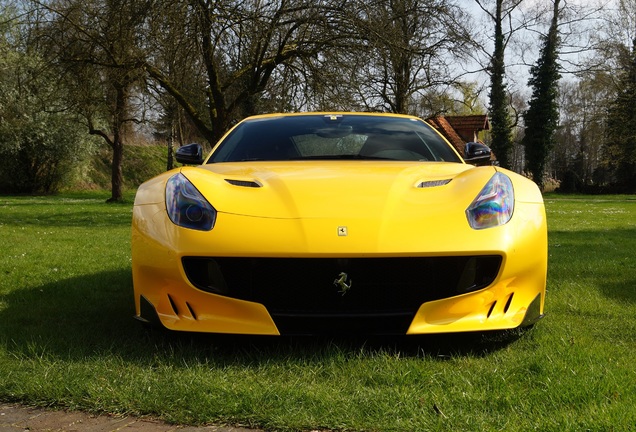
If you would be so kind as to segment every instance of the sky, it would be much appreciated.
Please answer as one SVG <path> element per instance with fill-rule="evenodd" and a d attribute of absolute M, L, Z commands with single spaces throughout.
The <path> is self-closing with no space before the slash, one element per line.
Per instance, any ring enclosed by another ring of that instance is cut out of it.
<path fill-rule="evenodd" d="M 513 13 L 509 23 L 512 28 L 518 28 L 523 20 L 539 12 L 543 15 L 527 28 L 516 29 L 506 49 L 506 62 L 507 82 L 510 92 L 529 94 L 528 80 L 530 76 L 530 68 L 537 60 L 541 44 L 540 35 L 546 32 L 551 16 L 553 0 L 523 0 Z M 567 8 L 561 20 L 562 45 L 560 57 L 563 70 L 562 80 L 576 80 L 574 73 L 577 69 L 574 65 L 583 61 L 585 57 L 592 55 L 591 51 L 581 50 L 581 47 L 589 46 L 591 37 L 595 35 L 595 28 L 615 13 L 617 0 L 560 0 Z M 494 32 L 494 22 L 477 4 L 475 0 L 457 0 L 457 4 L 471 14 L 476 30 L 480 33 L 485 52 L 480 55 L 480 63 L 487 62 L 486 54 L 493 52 L 492 36 Z M 472 79 L 487 86 L 489 80 L 486 73 L 477 73 Z M 476 61 L 471 61 L 465 66 L 469 69 L 478 69 L 480 64 Z M 494 9 L 495 0 L 481 0 L 482 4 Z M 636 16 L 636 0 L 626 0 L 635 4 L 634 13 Z"/>

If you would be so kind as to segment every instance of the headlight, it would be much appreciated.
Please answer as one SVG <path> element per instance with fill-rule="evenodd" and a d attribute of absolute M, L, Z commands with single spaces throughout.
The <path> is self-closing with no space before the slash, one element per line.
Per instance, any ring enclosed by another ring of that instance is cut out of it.
<path fill-rule="evenodd" d="M 169 179 L 166 186 L 166 207 L 168 215 L 172 222 L 179 226 L 197 230 L 208 231 L 212 229 L 214 225 L 216 217 L 216 211 L 207 201 L 189 180 L 183 175 L 180 172 Z"/>
<path fill-rule="evenodd" d="M 494 227 L 505 224 L 509 221 L 512 216 L 514 208 L 514 193 L 512 183 L 508 176 L 502 173 L 497 172 L 484 187 L 466 211 L 467 218 L 471 227 L 476 230 Z"/>

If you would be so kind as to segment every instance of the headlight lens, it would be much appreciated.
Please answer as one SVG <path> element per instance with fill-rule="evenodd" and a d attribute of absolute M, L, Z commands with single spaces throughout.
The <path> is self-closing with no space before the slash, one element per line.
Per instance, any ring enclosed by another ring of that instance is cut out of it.
<path fill-rule="evenodd" d="M 471 227 L 476 230 L 489 228 L 499 226 L 507 223 L 512 216 L 514 208 L 514 194 L 512 182 L 504 173 L 497 172 L 484 187 L 466 211 L 467 218 Z"/>
<path fill-rule="evenodd" d="M 216 211 L 207 201 L 189 180 L 183 175 L 180 172 L 169 179 L 166 186 L 166 207 L 168 215 L 172 222 L 179 226 L 197 230 L 208 231 L 212 229 L 214 225 L 216 217 Z"/>

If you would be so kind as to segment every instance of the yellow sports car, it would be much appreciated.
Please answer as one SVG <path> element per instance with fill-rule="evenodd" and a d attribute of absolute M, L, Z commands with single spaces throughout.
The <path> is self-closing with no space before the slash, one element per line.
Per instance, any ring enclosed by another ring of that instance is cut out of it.
<path fill-rule="evenodd" d="M 204 159 L 199 144 L 184 146 L 177 153 L 177 160 L 189 165 L 162 174 L 141 185 L 135 198 L 132 229 L 132 262 L 136 316 L 141 321 L 180 331 L 267 335 L 332 333 L 416 334 L 507 329 L 533 324 L 543 316 L 547 266 L 547 230 L 542 194 L 533 182 L 513 172 L 494 166 L 467 165 L 455 149 L 423 120 L 412 116 L 357 113 L 303 113 L 256 116 L 244 120 L 231 129 Z"/>

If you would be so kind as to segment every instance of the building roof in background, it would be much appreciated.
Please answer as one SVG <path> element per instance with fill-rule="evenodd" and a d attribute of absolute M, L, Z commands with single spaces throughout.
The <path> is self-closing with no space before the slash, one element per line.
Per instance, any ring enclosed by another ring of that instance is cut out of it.
<path fill-rule="evenodd" d="M 455 148 L 460 154 L 460 155 L 464 156 L 465 145 L 466 141 L 462 139 L 451 125 L 444 116 L 437 116 L 426 119 L 427 121 L 441 133 Z"/>
<path fill-rule="evenodd" d="M 484 130 L 490 130 L 490 125 L 489 120 L 487 115 L 468 115 L 466 116 L 443 116 L 447 121 L 456 131 L 463 130 L 467 130 L 474 131 L 478 132 Z"/>
<path fill-rule="evenodd" d="M 464 156 L 465 146 L 466 142 L 474 141 L 478 133 L 483 130 L 490 130 L 490 123 L 487 115 L 450 116 L 443 116 L 439 115 L 426 119 L 433 126 L 456 148 L 460 155 Z"/>

